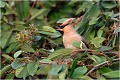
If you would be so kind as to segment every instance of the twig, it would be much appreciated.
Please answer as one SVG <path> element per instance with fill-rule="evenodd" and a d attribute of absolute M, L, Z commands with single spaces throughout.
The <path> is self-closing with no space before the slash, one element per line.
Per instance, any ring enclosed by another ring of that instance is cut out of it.
<path fill-rule="evenodd" d="M 74 52 L 83 52 L 87 51 L 92 52 L 96 52 L 96 50 L 84 49 L 78 49 L 73 51 Z"/>
<path fill-rule="evenodd" d="M 33 3 L 28 15 L 27 20 L 28 23 L 29 19 L 29 18 L 33 8 L 35 5 L 36 1 L 33 2 L 35 3 Z"/>
<path fill-rule="evenodd" d="M 103 62 L 95 66 L 87 73 L 85 74 L 88 75 L 94 71 L 95 70 L 99 68 L 105 64 L 110 63 L 110 61 L 107 61 Z M 112 63 L 113 62 L 120 61 L 120 58 L 116 58 L 118 59 L 113 59 Z"/>
<path fill-rule="evenodd" d="M 75 49 L 77 50 L 73 50 L 73 52 L 86 52 L 84 51 L 93 52 L 97 52 L 97 51 L 97 50 L 84 49 Z M 109 55 L 109 54 L 116 55 L 118 53 L 116 52 L 110 52 L 102 51 L 98 51 L 98 52 L 104 53 L 106 56 L 106 54 Z"/>
<path fill-rule="evenodd" d="M 108 36 L 107 41 L 108 39 L 108 41 L 106 45 L 107 46 L 109 46 L 110 42 L 111 41 L 110 36 L 112 36 L 111 32 Z"/>
<path fill-rule="evenodd" d="M 116 55 L 120 53 L 116 51 L 117 52 L 102 52 L 106 55 Z"/>

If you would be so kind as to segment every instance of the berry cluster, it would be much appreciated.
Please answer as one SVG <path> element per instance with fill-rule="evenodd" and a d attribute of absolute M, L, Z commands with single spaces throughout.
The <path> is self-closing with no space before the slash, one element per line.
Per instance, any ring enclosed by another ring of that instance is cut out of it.
<path fill-rule="evenodd" d="M 31 26 L 30 24 L 30 29 L 28 30 L 23 30 L 16 34 L 16 41 L 18 41 L 20 43 L 31 43 L 32 41 L 32 37 L 38 34 L 38 31 L 36 27 L 32 24 Z"/>

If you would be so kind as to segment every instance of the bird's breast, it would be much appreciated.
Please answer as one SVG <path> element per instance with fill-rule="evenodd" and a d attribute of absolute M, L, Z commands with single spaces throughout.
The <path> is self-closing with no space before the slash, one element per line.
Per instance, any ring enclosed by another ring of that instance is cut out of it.
<path fill-rule="evenodd" d="M 71 44 L 75 41 L 79 41 L 81 39 L 76 40 L 78 39 L 76 39 L 77 37 L 73 35 L 63 35 L 63 43 L 65 48 L 77 48 Z"/>

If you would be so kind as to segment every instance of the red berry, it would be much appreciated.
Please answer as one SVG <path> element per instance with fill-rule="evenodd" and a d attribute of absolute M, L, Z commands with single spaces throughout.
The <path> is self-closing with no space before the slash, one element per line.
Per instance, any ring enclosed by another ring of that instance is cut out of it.
<path fill-rule="evenodd" d="M 2 61 L 2 64 L 6 63 L 4 62 L 6 61 Z"/>

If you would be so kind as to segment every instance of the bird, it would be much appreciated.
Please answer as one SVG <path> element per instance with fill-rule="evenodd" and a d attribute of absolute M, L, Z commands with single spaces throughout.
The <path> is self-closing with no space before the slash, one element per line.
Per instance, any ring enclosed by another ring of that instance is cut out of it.
<path fill-rule="evenodd" d="M 63 31 L 63 43 L 65 48 L 76 49 L 76 48 L 73 44 L 73 42 L 80 42 L 78 43 L 82 44 L 82 49 L 88 49 L 86 45 L 86 41 L 85 40 L 81 35 L 76 32 L 75 27 L 74 29 L 71 23 L 75 21 L 75 19 L 74 18 L 70 18 L 68 19 L 59 26 L 64 26 L 64 28 L 60 28 L 57 30 L 62 31 Z"/>

